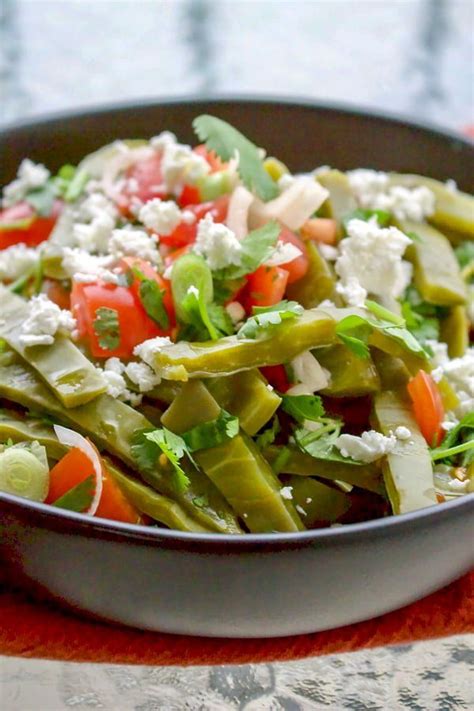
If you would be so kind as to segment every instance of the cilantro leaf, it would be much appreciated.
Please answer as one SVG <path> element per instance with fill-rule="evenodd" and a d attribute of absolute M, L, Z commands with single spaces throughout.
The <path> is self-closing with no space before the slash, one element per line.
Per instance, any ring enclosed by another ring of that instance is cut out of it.
<path fill-rule="evenodd" d="M 174 481 L 174 485 L 177 491 L 184 491 L 189 485 L 189 479 L 184 470 L 180 464 L 180 461 L 186 453 L 190 458 L 190 453 L 183 439 L 164 427 L 151 430 L 144 430 L 136 432 L 133 439 L 131 447 L 132 455 L 139 469 L 145 472 L 152 473 L 156 470 L 158 457 L 163 454 L 170 463 L 173 469 Z"/>
<path fill-rule="evenodd" d="M 321 398 L 316 395 L 282 395 L 282 401 L 281 406 L 284 411 L 300 423 L 306 420 L 317 421 L 326 413 Z"/>
<path fill-rule="evenodd" d="M 93 324 L 93 328 L 95 333 L 98 337 L 99 344 L 101 348 L 109 350 L 115 350 L 120 344 L 120 330 L 117 310 L 109 307 L 98 307 L 95 312 L 95 318 Z"/>
<path fill-rule="evenodd" d="M 259 449 L 264 449 L 272 444 L 281 430 L 281 428 L 278 417 L 274 416 L 271 426 L 267 428 L 257 436 L 255 442 Z"/>
<path fill-rule="evenodd" d="M 271 221 L 262 227 L 252 231 L 245 236 L 241 241 L 241 265 L 232 265 L 214 272 L 214 278 L 218 280 L 235 280 L 254 272 L 272 253 L 277 242 L 281 229 L 277 222 Z"/>
<path fill-rule="evenodd" d="M 258 148 L 241 133 L 228 123 L 216 117 L 205 114 L 196 118 L 193 122 L 193 127 L 200 140 L 204 142 L 209 150 L 213 150 L 222 160 L 227 161 L 238 156 L 238 172 L 245 186 L 266 202 L 278 196 L 278 190 L 277 186 L 265 169 Z"/>
<path fill-rule="evenodd" d="M 53 181 L 48 181 L 45 185 L 30 192 L 25 196 L 25 201 L 30 204 L 38 215 L 43 216 L 49 216 L 52 211 L 54 200 L 56 196 Z"/>
<path fill-rule="evenodd" d="M 89 508 L 94 496 L 95 484 L 95 479 L 94 475 L 90 475 L 85 479 L 56 500 L 52 504 L 53 506 L 77 512 L 82 512 Z"/>
<path fill-rule="evenodd" d="M 295 318 L 303 314 L 304 308 L 297 302 L 284 300 L 272 306 L 266 307 L 253 307 L 254 315 L 249 318 L 237 332 L 237 338 L 244 338 L 255 339 L 265 330 L 281 323 L 285 320 Z"/>
<path fill-rule="evenodd" d="M 347 226 L 350 221 L 354 219 L 360 219 L 358 220 L 368 221 L 375 216 L 380 227 L 385 227 L 390 224 L 392 217 L 389 212 L 382 210 L 377 210 L 358 208 L 342 218 L 342 222 L 345 234 L 347 231 Z"/>
<path fill-rule="evenodd" d="M 293 434 L 296 443 L 301 451 L 317 459 L 349 463 L 357 465 L 361 465 L 363 463 L 342 456 L 335 446 L 336 441 L 340 434 L 342 423 L 340 420 L 329 418 L 320 418 L 321 427 L 315 430 L 310 430 L 304 427 L 296 429 Z"/>
<path fill-rule="evenodd" d="M 239 432 L 239 419 L 222 409 L 218 417 L 214 420 L 200 424 L 185 432 L 181 436 L 187 447 L 188 451 L 193 452 L 214 447 L 235 437 Z"/>
<path fill-rule="evenodd" d="M 390 320 L 383 318 L 372 319 L 357 314 L 353 314 L 342 319 L 336 326 L 336 333 L 342 342 L 346 344 L 358 357 L 365 358 L 369 355 L 368 344 L 370 336 L 373 330 L 377 330 L 392 339 L 398 342 L 402 348 L 419 356 L 428 357 L 429 354 L 408 329 L 403 325 L 394 325 L 394 321 L 392 312 L 388 312 L 390 315 Z M 378 309 L 383 309 L 378 304 Z"/>
<path fill-rule="evenodd" d="M 231 318 L 225 308 L 221 305 L 214 303 L 207 304 L 208 315 L 212 323 L 221 335 L 232 335 L 234 332 L 234 326 Z"/>
<path fill-rule="evenodd" d="M 194 334 L 197 340 L 205 340 L 209 337 L 213 340 L 218 340 L 219 334 L 210 317 L 208 310 L 208 305 L 205 300 L 203 290 L 196 287 L 190 287 L 186 295 L 181 302 L 181 309 L 186 315 L 186 321 L 188 325 L 186 329 L 186 338 L 192 339 L 189 337 Z"/>
<path fill-rule="evenodd" d="M 409 286 L 406 291 L 402 303 L 402 314 L 406 322 L 406 327 L 420 343 L 424 344 L 428 340 L 439 340 L 440 332 L 440 319 L 446 315 L 446 309 L 428 303 L 423 300 L 417 289 L 413 286 Z M 425 347 L 427 352 L 431 350 L 426 346 Z"/>
<path fill-rule="evenodd" d="M 474 241 L 463 241 L 458 245 L 454 251 L 458 262 L 461 268 L 464 269 L 464 268 L 474 264 Z"/>
<path fill-rule="evenodd" d="M 169 328 L 169 317 L 163 302 L 165 291 L 161 289 L 157 281 L 150 279 L 139 277 L 140 281 L 139 290 L 139 294 L 140 300 L 148 316 L 161 328 L 165 330 Z"/>
<path fill-rule="evenodd" d="M 461 466 L 467 466 L 474 462 L 474 412 L 463 417 L 456 427 L 448 431 L 440 446 L 431 450 L 431 457 L 433 461 L 445 460 L 449 461 L 458 454 L 463 454 L 461 461 Z"/>
<path fill-rule="evenodd" d="M 341 320 L 336 327 L 336 334 L 343 343 L 358 357 L 363 359 L 369 357 L 368 339 L 372 331 L 371 327 L 367 320 L 355 314 L 353 314 Z"/>

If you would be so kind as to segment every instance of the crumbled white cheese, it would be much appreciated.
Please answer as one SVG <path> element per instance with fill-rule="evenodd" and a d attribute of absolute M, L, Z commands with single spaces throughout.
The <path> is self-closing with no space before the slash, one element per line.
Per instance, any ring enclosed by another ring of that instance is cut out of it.
<path fill-rule="evenodd" d="M 75 212 L 78 222 L 83 223 L 89 223 L 95 218 L 99 217 L 105 213 L 111 218 L 115 220 L 118 216 L 118 212 L 115 204 L 102 193 L 97 191 L 93 191 L 85 197 L 85 198 L 78 206 Z"/>
<path fill-rule="evenodd" d="M 270 256 L 264 263 L 267 266 L 277 266 L 289 263 L 302 255 L 302 251 L 295 245 L 291 243 L 286 243 L 282 241 L 278 241 L 273 252 Z"/>
<path fill-rule="evenodd" d="M 188 288 L 186 293 L 190 295 L 194 295 L 198 300 L 199 298 L 199 290 L 196 286 L 192 285 L 191 284 Z"/>
<path fill-rule="evenodd" d="M 410 439 L 411 435 L 411 431 L 407 427 L 403 426 L 398 426 L 395 430 L 394 434 L 398 440 L 404 441 Z"/>
<path fill-rule="evenodd" d="M 454 411 L 454 415 L 460 419 L 470 412 L 474 411 L 474 348 L 470 348 L 464 356 L 450 360 L 442 366 L 443 373 L 447 380 L 454 390 L 459 400 L 459 404 Z"/>
<path fill-rule="evenodd" d="M 335 443 L 335 445 L 343 457 L 351 457 L 352 459 L 366 463 L 372 462 L 393 451 L 397 443 L 397 439 L 395 435 L 386 436 L 374 430 L 364 431 L 360 437 L 348 434 L 343 434 L 339 436 Z"/>
<path fill-rule="evenodd" d="M 125 372 L 130 381 L 136 385 L 142 393 L 147 392 L 151 390 L 160 383 L 161 379 L 147 364 L 143 362 L 139 363 L 135 362 L 130 362 L 125 368 Z"/>
<path fill-rule="evenodd" d="M 146 340 L 135 347 L 133 353 L 147 364 L 153 368 L 154 360 L 154 356 L 166 347 L 172 345 L 172 343 L 169 337 L 155 337 L 155 338 Z"/>
<path fill-rule="evenodd" d="M 307 513 L 298 503 L 295 507 L 298 513 L 299 513 L 302 515 L 307 516 Z"/>
<path fill-rule="evenodd" d="M 324 299 L 318 306 L 318 308 L 337 308 L 336 304 L 331 300 L 327 299 Z"/>
<path fill-rule="evenodd" d="M 76 248 L 65 247 L 63 251 L 61 263 L 64 270 L 70 278 L 79 283 L 88 283 L 100 280 L 110 283 L 118 283 L 118 276 L 109 270 L 115 261 L 115 257 L 111 255 L 105 255 L 101 256 L 89 254 L 87 251 Z"/>
<path fill-rule="evenodd" d="M 3 189 L 3 207 L 9 207 L 23 200 L 27 193 L 33 190 L 43 187 L 50 177 L 50 172 L 41 164 L 36 164 L 26 157 L 20 164 L 17 174 L 17 178 Z"/>
<path fill-rule="evenodd" d="M 77 328 L 76 321 L 70 311 L 61 309 L 43 294 L 34 297 L 28 302 L 29 310 L 29 317 L 21 324 L 19 339 L 23 346 L 44 345 L 51 345 L 54 341 L 54 337 L 58 331 L 69 334 Z"/>
<path fill-rule="evenodd" d="M 453 389 L 459 401 L 459 405 L 452 411 L 447 413 L 448 416 L 446 424 L 453 422 L 454 424 L 465 415 L 474 410 L 474 348 L 468 349 L 466 353 L 461 357 L 449 360 L 447 344 L 431 340 L 426 342 L 432 350 L 434 354 L 430 360 L 435 367 L 431 374 L 435 382 L 439 382 L 445 377 L 449 384 Z"/>
<path fill-rule="evenodd" d="M 305 502 L 306 504 L 310 504 L 312 502 L 312 498 L 311 497 L 307 497 Z"/>
<path fill-rule="evenodd" d="M 457 422 L 456 420 L 450 421 L 452 420 L 446 420 L 441 423 L 441 427 L 447 432 L 448 432 L 453 429 L 457 426 Z"/>
<path fill-rule="evenodd" d="M 170 140 L 165 140 L 161 145 L 162 156 L 161 167 L 163 178 L 166 186 L 169 192 L 173 192 L 180 188 L 185 183 L 193 183 L 210 172 L 210 167 L 205 158 L 193 151 L 190 146 L 178 143 Z"/>
<path fill-rule="evenodd" d="M 196 241 L 194 247 L 194 251 L 204 257 L 208 263 L 211 270 L 217 270 L 232 265 L 240 265 L 241 261 L 241 253 L 242 249 L 241 244 L 232 231 L 222 223 L 214 223 L 212 215 L 209 212 L 198 224 Z"/>
<path fill-rule="evenodd" d="M 126 400 L 129 393 L 124 377 L 120 373 L 107 369 L 107 362 L 101 374 L 107 385 L 107 394 L 116 399 L 122 399 Z"/>
<path fill-rule="evenodd" d="M 107 253 L 109 242 L 113 230 L 115 226 L 115 220 L 107 211 L 99 211 L 89 223 L 82 223 L 78 222 L 73 225 L 73 237 L 77 246 L 82 249 L 90 253 Z"/>
<path fill-rule="evenodd" d="M 13 281 L 27 272 L 36 264 L 39 254 L 37 250 L 32 248 L 28 248 L 23 242 L 6 248 L 0 251 L 0 281 Z"/>
<path fill-rule="evenodd" d="M 290 500 L 294 497 L 292 493 L 293 487 L 289 486 L 286 486 L 281 488 L 280 493 L 282 498 L 286 500 Z"/>
<path fill-rule="evenodd" d="M 176 228 L 182 219 L 182 214 L 180 209 L 174 201 L 164 201 L 159 198 L 155 198 L 146 202 L 141 208 L 139 212 L 139 219 L 147 228 L 165 236 L 170 235 Z"/>
<path fill-rule="evenodd" d="M 145 231 L 129 227 L 125 227 L 120 229 L 114 229 L 110 238 L 108 247 L 109 253 L 117 259 L 124 256 L 136 256 L 156 264 L 161 263 L 161 258 L 157 246 L 157 240 L 154 235 L 150 235 Z"/>
<path fill-rule="evenodd" d="M 159 154 L 163 153 L 163 152 L 168 144 L 177 144 L 177 138 L 175 134 L 169 131 L 163 131 L 158 135 L 150 139 L 150 144 Z"/>
<path fill-rule="evenodd" d="M 364 307 L 367 296 L 367 291 L 361 285 L 356 277 L 352 276 L 346 279 L 345 283 L 338 282 L 336 286 L 336 290 L 339 295 L 341 295 L 347 305 L 355 307 Z"/>
<path fill-rule="evenodd" d="M 314 356 L 309 350 L 299 355 L 291 361 L 292 371 L 297 384 L 294 385 L 287 391 L 289 395 L 293 395 L 312 394 L 329 386 L 330 380 L 330 375 L 328 371 L 322 367 Z"/>
<path fill-rule="evenodd" d="M 274 387 L 271 384 L 267 383 L 266 387 L 269 392 L 273 392 L 274 391 Z"/>
<path fill-rule="evenodd" d="M 245 318 L 245 310 L 242 305 L 238 302 L 234 301 L 229 303 L 225 308 L 227 312 L 230 317 L 233 324 L 236 325 L 243 321 Z"/>
<path fill-rule="evenodd" d="M 435 197 L 433 192 L 425 186 L 419 186 L 411 188 L 390 185 L 390 180 L 387 173 L 364 169 L 357 169 L 347 173 L 350 185 L 358 202 L 361 207 L 376 210 L 383 210 L 390 213 L 400 220 L 408 219 L 413 221 L 420 222 L 433 213 L 435 208 Z"/>
<path fill-rule="evenodd" d="M 336 261 L 339 255 L 339 250 L 334 246 L 321 243 L 322 244 L 318 244 L 318 249 L 323 258 L 328 261 Z"/>
<path fill-rule="evenodd" d="M 402 256 L 411 240 L 395 227 L 381 228 L 374 219 L 367 221 L 355 219 L 349 221 L 347 227 L 348 237 L 341 241 L 339 249 L 340 253 L 335 265 L 336 272 L 340 276 L 343 287 L 347 287 L 351 278 L 356 279 L 362 288 L 374 295 L 396 298 L 400 296 L 408 285 L 408 273 L 403 267 Z"/>

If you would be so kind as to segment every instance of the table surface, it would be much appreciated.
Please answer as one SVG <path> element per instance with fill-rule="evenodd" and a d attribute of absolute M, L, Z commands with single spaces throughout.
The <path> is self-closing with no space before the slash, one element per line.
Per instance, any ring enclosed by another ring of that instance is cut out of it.
<path fill-rule="evenodd" d="M 57 0 L 3 0 L 0 4 L 0 123 L 54 111 L 145 98 L 209 93 L 287 95 L 360 105 L 429 121 L 455 129 L 474 123 L 473 70 L 474 1 L 470 0 L 165 0 Z M 68 708 L 149 711 L 157 709 L 200 709 L 208 711 L 232 709 L 288 711 L 323 709 L 442 711 L 474 708 L 474 697 L 467 673 L 474 668 L 474 637 L 469 636 L 283 664 L 188 668 L 78 665 L 57 662 L 0 658 L 0 706 L 7 711 L 57 711 Z"/>

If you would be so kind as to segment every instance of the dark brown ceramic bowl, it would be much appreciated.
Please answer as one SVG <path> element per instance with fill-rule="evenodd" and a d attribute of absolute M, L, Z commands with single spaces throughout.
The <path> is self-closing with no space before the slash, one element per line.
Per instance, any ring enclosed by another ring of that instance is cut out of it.
<path fill-rule="evenodd" d="M 0 494 L 1 566 L 28 584 L 81 611 L 132 626 L 174 633 L 234 637 L 267 637 L 317 631 L 363 620 L 406 605 L 457 578 L 473 565 L 473 494 L 446 504 L 405 515 L 345 527 L 291 534 L 233 536 L 192 534 L 126 525 L 65 512 Z M 444 180 L 452 177 L 461 188 L 472 192 L 474 171 L 472 146 L 457 136 L 394 119 L 352 110 L 301 102 L 240 100 L 204 101 L 185 100 L 127 106 L 67 115 L 5 129 L 0 134 L 0 183 L 11 180 L 21 159 L 26 156 L 55 168 L 66 162 L 75 163 L 85 154 L 118 137 L 151 137 L 166 128 L 175 131 L 182 140 L 193 141 L 191 122 L 195 115 L 208 111 L 230 121 L 295 170 L 306 170 L 323 163 L 343 168 L 364 167 L 420 173 Z"/>

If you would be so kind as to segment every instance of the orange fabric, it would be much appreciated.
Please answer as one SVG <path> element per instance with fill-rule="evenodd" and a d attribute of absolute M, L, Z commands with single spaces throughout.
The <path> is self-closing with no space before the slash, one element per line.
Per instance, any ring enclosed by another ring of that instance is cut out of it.
<path fill-rule="evenodd" d="M 359 650 L 364 648 L 403 643 L 474 631 L 474 571 L 442 590 L 404 608 L 369 621 L 325 632 L 277 639 L 239 640 L 187 637 L 139 631 L 79 618 L 48 603 L 33 602 L 21 594 L 6 590 L 0 593 L 0 654 L 16 656 L 75 661 L 158 665 L 178 665 L 235 664 L 292 660 L 306 657 Z"/>

